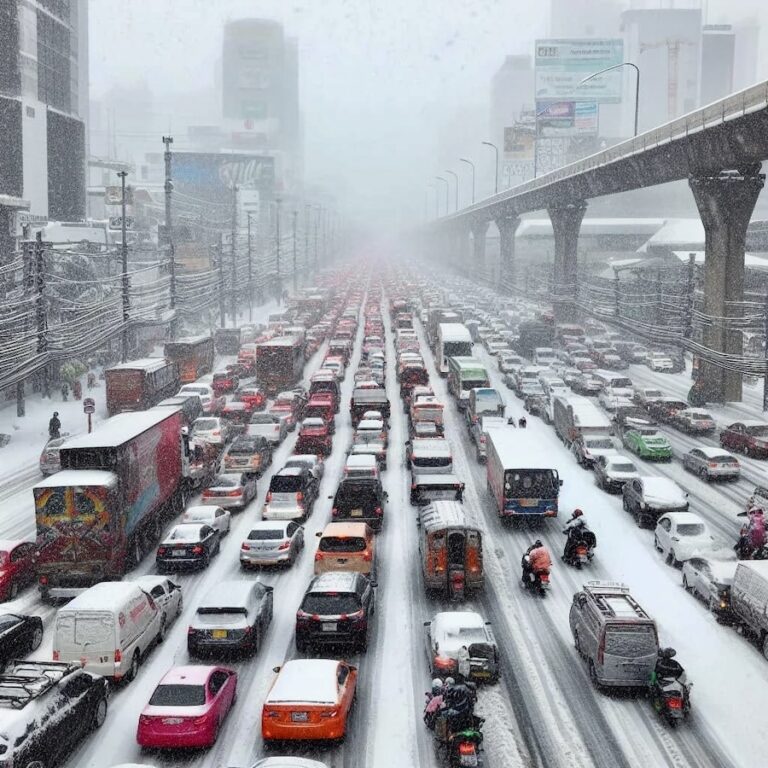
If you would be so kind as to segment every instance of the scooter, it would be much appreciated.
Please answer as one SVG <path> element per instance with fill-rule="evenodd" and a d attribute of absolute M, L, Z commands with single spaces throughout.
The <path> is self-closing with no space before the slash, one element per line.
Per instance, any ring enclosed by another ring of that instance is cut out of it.
<path fill-rule="evenodd" d="M 551 587 L 550 578 L 550 571 L 547 569 L 536 571 L 525 569 L 523 573 L 522 582 L 524 587 L 542 597 L 544 597 Z"/>
<path fill-rule="evenodd" d="M 690 694 L 693 684 L 688 683 L 684 669 L 679 663 L 671 661 L 676 654 L 675 650 L 670 648 L 659 649 L 659 658 L 649 690 L 651 703 L 655 711 L 667 721 L 673 728 L 686 717 L 690 711 Z M 667 668 L 663 669 L 664 664 Z"/>
<path fill-rule="evenodd" d="M 566 564 L 574 566 L 578 569 L 580 569 L 591 561 L 594 555 L 593 551 L 596 544 L 595 535 L 590 531 L 584 531 L 571 548 L 569 553 L 562 556 L 562 559 Z"/>
<path fill-rule="evenodd" d="M 473 722 L 472 726 L 450 735 L 447 744 L 447 760 L 449 768 L 480 768 L 483 764 L 481 747 L 483 739 L 482 728 L 485 719 L 473 715 Z"/>

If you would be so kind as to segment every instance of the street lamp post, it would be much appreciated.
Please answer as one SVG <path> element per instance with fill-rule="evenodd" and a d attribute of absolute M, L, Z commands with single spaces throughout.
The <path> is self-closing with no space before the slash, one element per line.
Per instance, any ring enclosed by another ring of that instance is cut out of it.
<path fill-rule="evenodd" d="M 252 212 L 247 212 L 247 246 L 248 268 L 248 286 L 249 308 L 249 322 L 252 322 L 253 318 L 253 285 L 252 262 L 252 239 L 251 220 Z"/>
<path fill-rule="evenodd" d="M 494 143 L 486 141 L 480 142 L 484 145 L 492 147 L 495 151 L 495 181 L 494 194 L 498 194 L 498 183 L 499 161 L 499 152 L 498 148 Z"/>
<path fill-rule="evenodd" d="M 579 82 L 579 86 L 596 77 L 604 73 L 618 69 L 627 66 L 631 67 L 635 70 L 636 76 L 635 101 L 634 110 L 634 136 L 637 136 L 638 132 L 639 99 L 640 85 L 640 71 L 638 66 L 631 62 L 623 62 L 593 73 L 584 78 Z"/>
<path fill-rule="evenodd" d="M 275 229 L 276 247 L 276 291 L 278 299 L 278 304 L 280 303 L 282 294 L 281 291 L 281 252 L 280 229 L 280 219 L 282 199 L 279 196 L 276 200 L 276 225 Z"/>
<path fill-rule="evenodd" d="M 297 223 L 298 211 L 294 209 L 292 213 L 293 223 L 293 289 L 294 297 L 297 293 Z"/>
<path fill-rule="evenodd" d="M 470 160 L 465 158 L 460 158 L 460 162 L 464 162 L 470 166 L 472 171 L 472 204 L 476 203 L 475 202 L 475 167 L 474 163 Z"/>
<path fill-rule="evenodd" d="M 231 236 L 232 240 L 231 245 L 231 253 L 232 273 L 231 277 L 232 289 L 231 307 L 232 315 L 233 328 L 237 328 L 237 314 L 238 310 L 237 299 L 237 253 L 236 249 L 237 229 L 237 199 L 238 189 L 237 185 L 233 185 L 233 200 L 232 217 Z"/>
<path fill-rule="evenodd" d="M 440 176 L 435 176 L 435 179 L 442 181 L 446 186 L 446 200 L 445 215 L 447 215 L 449 210 L 449 183 L 444 177 Z"/>
<path fill-rule="evenodd" d="M 126 171 L 121 171 L 117 174 L 121 180 L 121 245 L 122 267 L 122 310 L 123 320 L 121 352 L 121 361 L 126 363 L 128 351 L 129 296 L 128 263 L 127 229 L 126 224 Z"/>
<path fill-rule="evenodd" d="M 450 170 L 445 170 L 445 173 L 451 174 L 453 176 L 455 183 L 455 211 L 458 211 L 459 205 L 459 182 L 458 175 L 454 172 Z"/>
<path fill-rule="evenodd" d="M 309 240 L 310 218 L 310 210 L 311 206 L 309 203 L 305 203 L 304 207 L 305 213 L 304 242 L 304 267 L 308 274 L 309 268 Z"/>

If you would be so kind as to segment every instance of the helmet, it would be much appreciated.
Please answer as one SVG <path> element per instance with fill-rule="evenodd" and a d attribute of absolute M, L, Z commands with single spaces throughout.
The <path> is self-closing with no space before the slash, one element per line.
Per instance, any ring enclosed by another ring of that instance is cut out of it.
<path fill-rule="evenodd" d="M 53 415 L 54 417 L 58 417 L 58 412 L 54 412 Z"/>
<path fill-rule="evenodd" d="M 538 548 L 543 547 L 543 545 L 540 539 L 536 539 L 533 545 L 534 548 Z"/>
<path fill-rule="evenodd" d="M 676 654 L 676 649 L 669 647 L 660 649 L 658 653 L 659 657 L 667 659 L 672 659 Z"/>
<path fill-rule="evenodd" d="M 443 687 L 443 683 L 441 679 L 436 678 L 432 680 L 432 693 L 437 694 L 441 691 Z"/>
<path fill-rule="evenodd" d="M 583 511 L 578 508 L 574 510 L 572 514 L 572 518 L 577 518 L 583 516 Z"/>
<path fill-rule="evenodd" d="M 445 685 L 446 687 L 455 685 L 455 679 L 451 677 L 447 677 L 445 680 Z"/>

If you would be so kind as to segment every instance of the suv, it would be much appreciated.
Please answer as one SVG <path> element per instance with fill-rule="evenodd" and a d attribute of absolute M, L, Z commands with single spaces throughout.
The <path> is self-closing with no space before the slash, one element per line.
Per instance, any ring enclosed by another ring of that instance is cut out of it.
<path fill-rule="evenodd" d="M 331 571 L 314 577 L 309 586 L 296 615 L 296 647 L 299 652 L 303 652 L 316 645 L 326 643 L 350 643 L 362 652 L 367 649 L 369 623 L 374 611 L 374 588 L 376 584 L 361 573 Z"/>
<path fill-rule="evenodd" d="M 61 761 L 70 750 L 92 730 L 103 725 L 107 714 L 108 684 L 106 678 L 84 671 L 80 662 L 26 661 L 16 660 L 8 664 L 0 676 L 0 716 L 3 722 L 3 732 L 0 736 L 0 764 L 18 766 L 52 765 Z"/>
<path fill-rule="evenodd" d="M 306 467 L 295 467 L 285 467 L 272 476 L 262 513 L 263 519 L 270 520 L 285 520 L 290 519 L 305 520 L 312 510 L 318 493 L 318 482 L 311 470 Z"/>
<path fill-rule="evenodd" d="M 238 471 L 245 473 L 261 476 L 272 459 L 272 446 L 264 437 L 253 435 L 239 435 L 225 453 L 223 462 L 225 471 L 230 472 Z"/>
<path fill-rule="evenodd" d="M 655 525 L 659 517 L 666 512 L 681 511 L 687 511 L 689 506 L 688 495 L 673 481 L 667 478 L 642 476 L 625 483 L 623 487 L 623 508 L 634 516 L 639 527 L 651 522 Z"/>
<path fill-rule="evenodd" d="M 351 477 L 347 476 L 341 481 L 333 498 L 332 517 L 335 522 L 347 521 L 354 522 L 366 522 L 374 530 L 380 530 L 383 524 L 384 504 L 389 495 L 384 491 L 379 476 Z"/>

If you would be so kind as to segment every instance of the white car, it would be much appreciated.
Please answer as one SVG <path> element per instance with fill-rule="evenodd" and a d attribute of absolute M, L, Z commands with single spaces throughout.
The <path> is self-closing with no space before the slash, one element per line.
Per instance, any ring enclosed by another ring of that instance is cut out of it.
<path fill-rule="evenodd" d="M 667 562 L 676 566 L 696 555 L 711 550 L 714 543 L 714 538 L 704 520 L 693 512 L 674 512 L 662 515 L 658 520 L 654 534 L 654 544 L 657 550 L 663 554 Z"/>
<path fill-rule="evenodd" d="M 224 445 L 228 439 L 229 433 L 229 427 L 225 421 L 219 417 L 211 416 L 206 416 L 197 418 L 193 423 L 191 436 L 194 441 L 200 441 L 210 443 L 216 445 Z"/>
<path fill-rule="evenodd" d="M 719 616 L 727 615 L 730 604 L 730 590 L 739 560 L 730 552 L 722 558 L 711 556 L 704 557 L 700 556 L 692 557 L 684 562 L 682 568 L 682 584 L 685 589 L 703 600 L 712 612 Z"/>
<path fill-rule="evenodd" d="M 311 454 L 293 454 L 287 458 L 283 468 L 292 467 L 307 467 L 312 473 L 318 482 L 322 479 L 324 472 L 324 462 L 322 456 Z"/>
<path fill-rule="evenodd" d="M 615 394 L 611 389 L 604 389 L 598 396 L 598 401 L 603 408 L 609 412 L 613 412 L 620 408 L 629 408 L 634 405 L 633 401 L 629 398 L 625 396 Z"/>
<path fill-rule="evenodd" d="M 654 401 L 661 399 L 664 395 L 660 389 L 651 387 L 639 387 L 635 389 L 634 399 L 637 404 L 644 406 Z"/>
<path fill-rule="evenodd" d="M 653 351 L 648 353 L 647 364 L 652 371 L 663 372 L 669 372 L 671 373 L 674 367 L 672 359 L 665 353 L 656 351 Z"/>
<path fill-rule="evenodd" d="M 594 460 L 592 467 L 597 485 L 604 490 L 610 493 L 618 493 L 622 491 L 625 484 L 639 478 L 639 473 L 634 463 L 629 459 L 618 453 L 605 453 Z"/>
<path fill-rule="evenodd" d="M 141 588 L 151 596 L 162 613 L 162 620 L 168 625 L 180 615 L 183 609 L 183 600 L 182 587 L 167 577 L 160 575 L 149 574 L 139 577 L 134 580 Z"/>
<path fill-rule="evenodd" d="M 181 522 L 184 523 L 195 523 L 206 524 L 217 530 L 223 536 L 229 533 L 231 524 L 231 513 L 219 506 L 206 505 L 190 506 L 184 513 Z"/>

